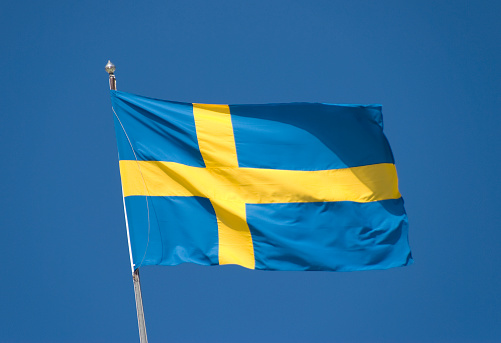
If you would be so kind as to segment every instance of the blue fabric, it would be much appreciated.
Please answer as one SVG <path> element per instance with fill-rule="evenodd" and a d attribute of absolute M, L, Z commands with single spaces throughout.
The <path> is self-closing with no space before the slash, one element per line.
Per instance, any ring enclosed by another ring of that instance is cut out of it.
<path fill-rule="evenodd" d="M 243 105 L 230 105 L 238 159 L 240 167 L 297 170 L 323 170 L 353 167 L 382 163 L 394 163 L 393 155 L 382 129 L 381 107 L 377 105 L 362 106 L 358 105 L 338 105 L 314 103 L 295 103 L 291 104 Z"/>
<path fill-rule="evenodd" d="M 218 231 L 215 213 L 208 199 L 197 197 L 158 197 L 130 196 L 125 198 L 133 259 L 136 268 L 142 265 L 176 265 L 187 262 L 203 265 L 213 265 L 218 264 Z"/>
<path fill-rule="evenodd" d="M 270 270 L 325 270 L 344 271 L 382 269 L 405 265 L 412 262 L 407 236 L 408 230 L 407 216 L 403 207 L 403 199 L 398 199 L 367 203 L 341 202 L 272 204 L 246 204 L 247 220 L 252 235 L 257 269 Z"/>
<path fill-rule="evenodd" d="M 120 121 L 114 116 L 117 140 L 120 160 L 136 160 L 129 143 L 129 139 L 134 148 L 138 160 L 175 162 L 191 166 L 204 167 L 203 159 L 199 150 L 193 114 L 192 104 L 181 103 L 152 99 L 118 91 L 111 91 L 112 106 L 119 115 Z M 127 133 L 126 137 L 123 128 Z"/>

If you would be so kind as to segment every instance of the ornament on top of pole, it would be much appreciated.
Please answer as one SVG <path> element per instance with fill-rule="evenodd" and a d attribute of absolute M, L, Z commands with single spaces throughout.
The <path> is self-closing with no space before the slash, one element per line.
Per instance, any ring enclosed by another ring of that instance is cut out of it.
<path fill-rule="evenodd" d="M 116 79 L 114 73 L 114 72 L 116 69 L 115 65 L 109 60 L 105 67 L 106 72 L 108 72 L 109 76 L 110 91 L 111 90 L 116 90 Z"/>

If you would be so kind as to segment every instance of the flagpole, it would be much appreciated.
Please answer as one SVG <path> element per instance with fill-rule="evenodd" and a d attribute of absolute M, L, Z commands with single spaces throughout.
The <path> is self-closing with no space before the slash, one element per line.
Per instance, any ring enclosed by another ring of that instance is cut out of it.
<path fill-rule="evenodd" d="M 126 207 L 122 188 L 122 194 L 126 227 L 130 260 L 134 287 L 137 316 L 139 332 L 140 339 L 140 343 L 147 343 L 147 336 L 145 323 L 141 289 L 139 273 L 139 268 L 134 269 L 134 265 L 132 257 L 129 229 Z M 110 90 L 116 90 L 116 79 L 114 73 L 116 68 L 114 64 L 109 60 L 104 69 L 109 73 L 109 80 Z"/>

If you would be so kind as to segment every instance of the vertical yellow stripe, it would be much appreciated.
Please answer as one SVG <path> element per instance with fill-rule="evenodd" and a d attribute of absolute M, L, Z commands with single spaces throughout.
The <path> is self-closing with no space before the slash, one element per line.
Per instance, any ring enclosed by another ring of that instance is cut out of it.
<path fill-rule="evenodd" d="M 253 245 L 250 231 L 246 221 L 245 202 L 233 202 L 225 201 L 223 202 L 211 200 L 217 217 L 219 237 L 219 264 L 236 264 L 251 269 L 255 269 L 255 263 Z"/>
<path fill-rule="evenodd" d="M 238 167 L 238 163 L 229 107 L 230 106 L 226 105 L 193 104 L 193 110 L 195 121 L 197 137 L 201 153 L 207 168 L 230 167 Z"/>
<path fill-rule="evenodd" d="M 193 110 L 199 147 L 207 169 L 226 168 L 238 168 L 238 162 L 229 105 L 222 105 L 193 104 Z M 210 199 L 217 217 L 219 242 L 219 264 L 237 264 L 247 268 L 254 269 L 255 263 L 253 245 L 250 231 L 246 219 L 245 206 L 244 202 L 225 201 Z"/>

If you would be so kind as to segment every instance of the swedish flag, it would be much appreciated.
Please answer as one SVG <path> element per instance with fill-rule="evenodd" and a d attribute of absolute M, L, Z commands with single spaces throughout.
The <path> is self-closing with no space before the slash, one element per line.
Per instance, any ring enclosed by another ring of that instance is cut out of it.
<path fill-rule="evenodd" d="M 111 90 L 120 163 L 120 170 L 129 228 L 134 269 L 146 265 L 176 265 L 187 261 L 203 265 L 236 264 L 250 269 L 273 270 L 325 270 L 346 271 L 389 268 L 411 264 L 412 259 L 408 243 L 408 226 L 391 150 L 382 129 L 381 106 L 344 105 L 305 103 L 254 105 L 215 105 L 183 103 L 153 99 Z"/>

